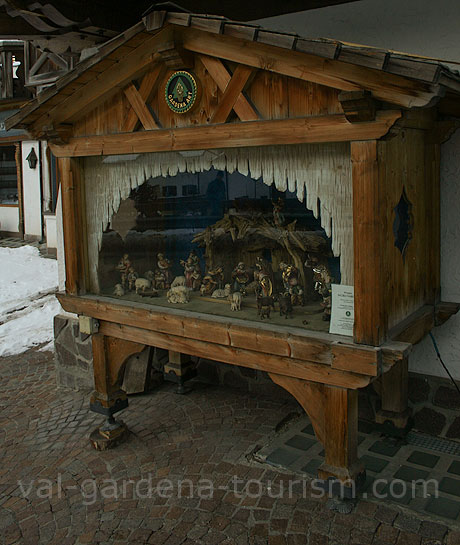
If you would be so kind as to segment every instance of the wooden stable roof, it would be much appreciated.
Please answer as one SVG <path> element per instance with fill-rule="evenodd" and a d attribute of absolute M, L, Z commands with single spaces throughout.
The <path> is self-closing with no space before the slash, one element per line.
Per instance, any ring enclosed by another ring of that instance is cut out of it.
<path fill-rule="evenodd" d="M 57 130 L 65 133 L 65 124 L 73 121 L 82 109 L 95 104 L 140 75 L 154 62 L 164 60 L 164 51 L 177 48 L 188 53 L 206 55 L 334 88 L 343 91 L 368 91 L 379 101 L 406 108 L 431 106 L 442 96 L 451 104 L 456 104 L 451 113 L 445 109 L 444 113 L 458 114 L 457 96 L 460 91 L 460 75 L 436 60 L 385 50 L 331 40 L 306 39 L 294 34 L 274 32 L 255 25 L 232 21 L 223 17 L 163 11 L 153 11 L 137 24 L 99 47 L 96 53 L 82 61 L 72 70 L 25 105 L 6 122 L 7 128 L 17 127 L 26 129 L 36 136 L 45 137 Z"/>

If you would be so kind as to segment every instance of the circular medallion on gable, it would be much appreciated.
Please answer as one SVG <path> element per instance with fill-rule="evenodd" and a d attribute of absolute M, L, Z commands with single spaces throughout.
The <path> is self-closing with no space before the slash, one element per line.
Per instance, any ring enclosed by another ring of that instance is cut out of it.
<path fill-rule="evenodd" d="M 181 114 L 189 111 L 194 105 L 196 101 L 198 90 L 197 82 L 191 73 L 184 71 L 176 71 L 167 81 L 165 88 L 165 99 L 168 106 L 173 112 Z"/>

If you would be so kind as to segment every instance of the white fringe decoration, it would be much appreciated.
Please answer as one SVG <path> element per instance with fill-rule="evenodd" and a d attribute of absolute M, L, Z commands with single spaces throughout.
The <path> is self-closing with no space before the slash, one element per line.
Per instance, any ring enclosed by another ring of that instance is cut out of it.
<path fill-rule="evenodd" d="M 218 170 L 236 171 L 257 180 L 261 178 L 266 185 L 274 185 L 279 190 L 296 192 L 298 199 L 303 202 L 306 193 L 306 207 L 313 211 L 315 218 L 321 217 L 321 224 L 328 237 L 332 237 L 332 250 L 335 256 L 340 256 L 342 284 L 353 285 L 352 187 L 350 152 L 349 143 L 311 144 L 241 148 L 207 151 L 201 155 L 193 154 L 186 156 L 176 152 L 142 154 L 135 160 L 123 161 L 122 155 L 119 162 L 103 163 L 102 157 L 91 157 L 84 160 L 85 183 L 89 240 L 88 247 L 90 268 L 91 290 L 99 292 L 97 272 L 99 251 L 101 246 L 103 231 L 107 228 L 112 216 L 118 209 L 121 201 L 129 197 L 130 192 L 150 178 L 175 175 L 179 172 L 197 173 L 206 171 L 213 167 Z"/>

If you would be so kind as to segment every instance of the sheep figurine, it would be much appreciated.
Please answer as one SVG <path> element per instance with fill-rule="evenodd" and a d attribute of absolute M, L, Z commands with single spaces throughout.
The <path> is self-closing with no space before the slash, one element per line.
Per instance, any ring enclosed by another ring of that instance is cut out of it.
<path fill-rule="evenodd" d="M 118 296 L 116 297 L 121 297 L 125 295 L 125 291 L 122 285 L 123 284 L 117 283 L 114 288 L 113 295 Z"/>
<path fill-rule="evenodd" d="M 167 295 L 167 299 L 169 303 L 177 304 L 175 303 L 183 304 L 188 303 L 190 299 L 190 290 L 185 286 L 179 285 L 172 287 L 168 290 Z"/>
<path fill-rule="evenodd" d="M 137 278 L 135 281 L 135 288 L 136 294 L 139 294 L 139 292 L 144 292 L 148 290 L 151 286 L 151 282 L 149 279 L 145 278 Z"/>
<path fill-rule="evenodd" d="M 171 285 L 171 289 L 172 288 L 180 286 L 185 286 L 186 281 L 185 276 L 178 276 L 176 277 L 175 277 Z"/>
<path fill-rule="evenodd" d="M 240 311 L 241 309 L 242 295 L 240 292 L 236 292 L 228 296 L 230 301 L 231 309 L 233 311 Z"/>
<path fill-rule="evenodd" d="M 231 288 L 230 284 L 226 284 L 224 288 L 225 289 L 217 289 L 212 293 L 212 297 L 215 298 L 228 298 L 231 293 Z"/>

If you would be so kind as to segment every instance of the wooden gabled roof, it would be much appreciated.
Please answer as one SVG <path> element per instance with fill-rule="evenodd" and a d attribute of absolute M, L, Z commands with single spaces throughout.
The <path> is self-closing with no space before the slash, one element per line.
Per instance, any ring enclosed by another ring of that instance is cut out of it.
<path fill-rule="evenodd" d="M 124 86 L 161 58 L 165 50 L 177 48 L 188 53 L 207 55 L 330 87 L 343 91 L 369 91 L 375 99 L 405 108 L 428 106 L 446 94 L 454 98 L 460 91 L 460 75 L 437 61 L 380 49 L 329 40 L 306 39 L 297 35 L 270 31 L 256 25 L 232 21 L 222 17 L 162 11 L 153 11 L 137 24 L 98 48 L 96 53 L 81 62 L 72 70 L 29 102 L 5 122 L 8 128 L 16 127 L 25 128 L 35 134 L 43 134 L 41 128 L 53 132 L 55 127 L 71 123 L 83 108 L 96 104 Z"/>

